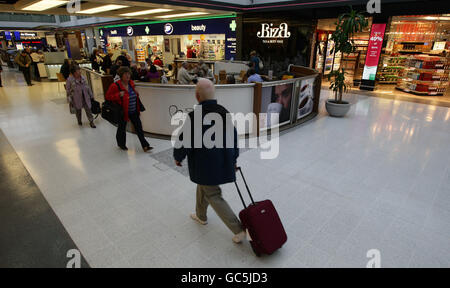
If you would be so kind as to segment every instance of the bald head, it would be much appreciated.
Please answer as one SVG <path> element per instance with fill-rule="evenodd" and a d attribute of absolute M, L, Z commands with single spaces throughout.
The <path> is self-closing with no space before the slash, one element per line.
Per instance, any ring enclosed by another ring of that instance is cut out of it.
<path fill-rule="evenodd" d="M 196 87 L 196 97 L 199 103 L 206 100 L 210 100 L 215 99 L 215 89 L 214 85 L 210 80 L 203 78 L 199 78 Z"/>

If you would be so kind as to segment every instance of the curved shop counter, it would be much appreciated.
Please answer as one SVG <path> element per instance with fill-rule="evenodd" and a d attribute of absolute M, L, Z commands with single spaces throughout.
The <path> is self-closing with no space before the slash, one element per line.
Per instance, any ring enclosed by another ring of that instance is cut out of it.
<path fill-rule="evenodd" d="M 321 76 L 317 71 L 309 68 L 290 65 L 289 70 L 290 74 L 294 75 L 293 79 L 260 83 L 215 85 L 217 101 L 233 114 L 240 113 L 247 116 L 252 112 L 255 117 L 248 117 L 245 127 L 237 126 L 239 135 L 257 135 L 261 132 L 277 127 L 281 130 L 287 129 L 311 119 L 317 115 L 320 98 Z M 172 124 L 172 116 L 181 116 L 181 112 L 191 112 L 197 103 L 195 97 L 195 85 L 156 84 L 145 82 L 136 82 L 136 88 L 140 95 L 141 100 L 146 109 L 141 115 L 143 130 L 148 133 L 169 137 L 177 127 L 179 123 Z M 103 97 L 112 81 L 112 76 L 104 75 L 88 69 L 83 69 L 83 74 L 87 77 L 95 96 L 99 100 Z"/>
<path fill-rule="evenodd" d="M 180 112 L 190 112 L 197 103 L 195 97 L 195 85 L 156 84 L 140 83 L 136 83 L 136 88 L 138 91 L 142 102 L 146 109 L 141 115 L 143 130 L 149 133 L 170 136 L 176 127 L 171 125 L 171 118 Z M 220 104 L 224 106 L 229 111 L 233 113 L 242 113 L 247 114 L 253 112 L 254 96 L 254 90 L 255 84 L 237 84 L 235 85 L 216 85 L 216 98 Z M 249 134 L 253 132 L 251 128 L 243 129 L 239 129 L 238 134 Z"/>

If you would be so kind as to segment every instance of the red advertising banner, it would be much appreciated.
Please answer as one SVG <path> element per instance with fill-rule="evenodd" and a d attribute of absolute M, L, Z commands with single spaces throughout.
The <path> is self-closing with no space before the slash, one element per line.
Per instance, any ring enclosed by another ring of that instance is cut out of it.
<path fill-rule="evenodd" d="M 386 24 L 373 24 L 371 28 L 371 33 L 369 41 L 364 70 L 362 80 L 375 80 L 376 73 L 379 60 L 382 49 L 383 42 Z"/>

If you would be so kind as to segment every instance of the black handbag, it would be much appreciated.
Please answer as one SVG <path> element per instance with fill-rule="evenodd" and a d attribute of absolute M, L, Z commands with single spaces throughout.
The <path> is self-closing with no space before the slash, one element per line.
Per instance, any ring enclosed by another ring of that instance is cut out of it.
<path fill-rule="evenodd" d="M 123 109 L 121 105 L 117 103 L 107 100 L 106 101 L 102 103 L 101 114 L 102 118 L 108 121 L 114 125 L 118 125 L 119 121 L 123 121 Z"/>
<path fill-rule="evenodd" d="M 102 113 L 102 110 L 99 102 L 94 99 L 91 99 L 91 111 L 92 113 L 97 115 Z"/>

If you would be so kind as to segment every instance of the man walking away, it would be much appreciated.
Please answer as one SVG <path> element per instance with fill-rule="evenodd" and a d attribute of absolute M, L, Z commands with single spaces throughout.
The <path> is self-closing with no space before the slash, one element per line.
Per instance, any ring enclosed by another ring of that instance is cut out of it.
<path fill-rule="evenodd" d="M 26 52 L 27 51 L 23 50 L 16 56 L 15 61 L 19 67 L 19 69 L 23 74 L 28 86 L 32 86 L 31 80 L 30 67 L 32 61 L 30 57 Z"/>
<path fill-rule="evenodd" d="M 197 185 L 196 213 L 191 215 L 192 219 L 203 225 L 207 225 L 207 209 L 210 204 L 215 211 L 227 227 L 234 233 L 233 242 L 238 243 L 245 239 L 245 233 L 240 222 L 228 204 L 222 197 L 222 192 L 219 185 L 234 182 L 236 178 L 236 162 L 239 155 L 239 150 L 237 144 L 237 133 L 235 128 L 227 125 L 233 125 L 230 121 L 226 121 L 226 116 L 229 112 L 215 100 L 215 94 L 214 85 L 210 80 L 199 78 L 196 88 L 196 98 L 199 104 L 195 109 L 201 109 L 202 121 L 209 114 L 215 113 L 221 116 L 223 125 L 223 146 L 218 148 L 217 145 L 212 148 L 206 148 L 203 143 L 201 148 L 194 147 L 194 137 L 196 129 L 202 129 L 199 135 L 203 135 L 212 125 L 203 125 L 200 127 L 194 127 L 196 111 L 189 113 L 189 117 L 191 125 L 191 147 L 186 147 L 179 145 L 174 150 L 174 157 L 176 165 L 179 166 L 187 155 L 190 178 Z M 234 136 L 233 147 L 224 146 L 229 142 L 225 140 Z M 177 138 L 177 141 L 182 141 L 183 133 Z"/>

